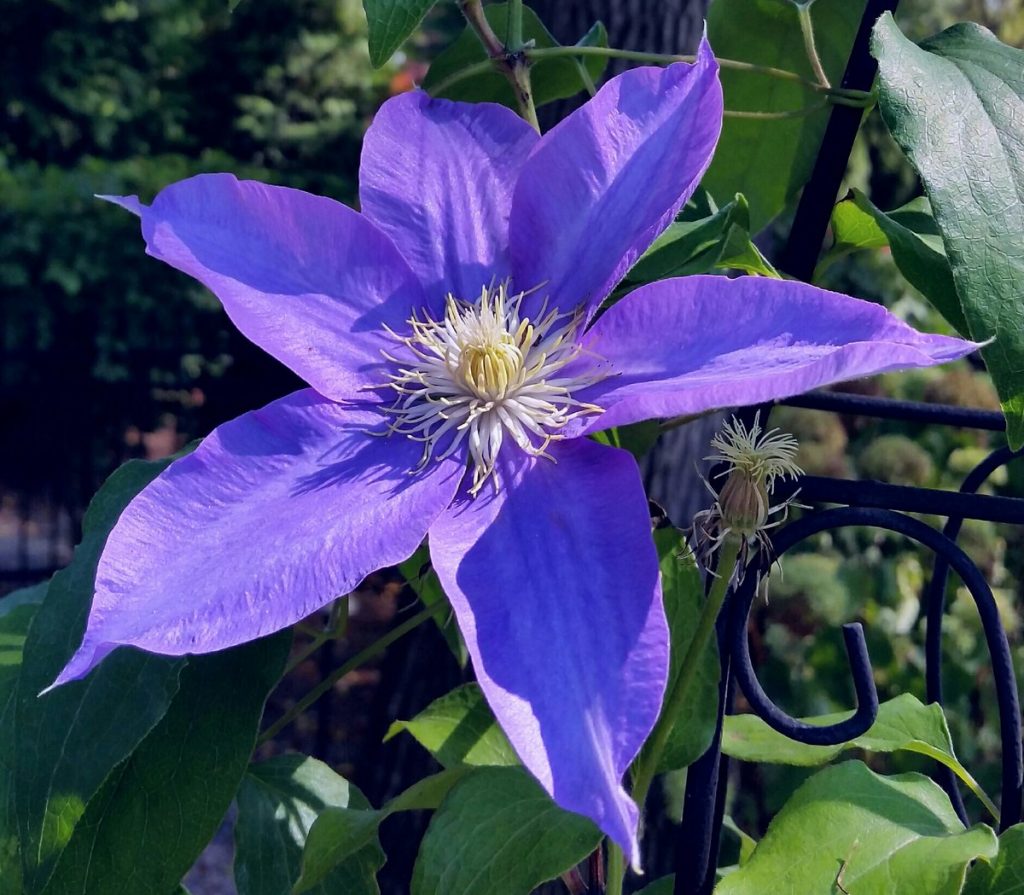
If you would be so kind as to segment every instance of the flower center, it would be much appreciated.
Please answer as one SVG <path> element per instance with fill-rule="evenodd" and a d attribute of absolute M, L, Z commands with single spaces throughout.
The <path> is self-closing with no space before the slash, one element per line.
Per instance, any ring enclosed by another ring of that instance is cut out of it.
<path fill-rule="evenodd" d="M 578 340 L 581 316 L 541 309 L 534 321 L 520 313 L 525 293 L 509 297 L 506 283 L 495 287 L 484 287 L 476 302 L 463 302 L 448 294 L 443 318 L 435 320 L 427 312 L 410 317 L 411 335 L 390 334 L 407 349 L 402 360 L 388 354 L 384 356 L 396 366 L 387 385 L 397 393 L 397 400 L 387 409 L 394 418 L 387 433 L 398 433 L 425 442 L 420 469 L 433 457 L 443 460 L 465 444 L 474 468 L 472 494 L 476 494 L 487 479 L 494 474 L 498 454 L 507 436 L 521 449 L 534 456 L 550 456 L 544 452 L 551 441 L 562 437 L 558 432 L 576 417 L 603 412 L 600 407 L 572 398 L 573 391 L 599 381 L 605 375 L 592 367 L 578 374 L 563 370 L 583 352 Z"/>
<path fill-rule="evenodd" d="M 484 400 L 501 400 L 505 398 L 510 385 L 515 383 L 523 362 L 522 352 L 508 341 L 497 344 L 469 345 L 462 351 L 457 368 L 457 375 L 475 395 Z"/>

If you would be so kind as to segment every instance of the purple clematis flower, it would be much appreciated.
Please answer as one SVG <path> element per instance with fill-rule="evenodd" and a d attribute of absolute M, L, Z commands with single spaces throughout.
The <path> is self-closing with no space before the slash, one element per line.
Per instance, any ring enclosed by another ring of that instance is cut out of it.
<path fill-rule="evenodd" d="M 361 214 L 326 198 L 219 175 L 198 176 L 167 187 L 146 207 L 135 197 L 109 197 L 140 217 L 148 253 L 209 286 L 243 334 L 302 376 L 310 387 L 218 427 L 193 453 L 175 462 L 129 504 L 111 533 L 100 561 L 85 639 L 56 682 L 79 679 L 121 644 L 170 655 L 219 650 L 289 626 L 357 586 L 367 573 L 405 560 L 428 535 L 431 559 L 453 606 L 486 698 L 525 765 L 562 807 L 589 816 L 637 863 L 637 809 L 620 781 L 656 721 L 667 679 L 668 637 L 646 499 L 633 457 L 584 437 L 606 427 L 783 397 L 842 379 L 953 360 L 976 347 L 959 339 L 918 334 L 878 306 L 798 283 L 712 276 L 665 280 L 634 291 L 593 322 L 597 307 L 692 194 L 711 158 L 723 117 L 717 63 L 704 44 L 695 64 L 635 69 L 613 79 L 587 104 L 542 137 L 504 106 L 445 102 L 414 91 L 386 102 L 367 133 L 361 161 Z"/>

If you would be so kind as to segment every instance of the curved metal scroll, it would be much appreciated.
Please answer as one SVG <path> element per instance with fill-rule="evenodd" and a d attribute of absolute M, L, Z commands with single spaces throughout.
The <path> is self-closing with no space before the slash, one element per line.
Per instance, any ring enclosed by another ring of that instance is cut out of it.
<path fill-rule="evenodd" d="M 958 574 L 974 600 L 980 616 L 993 667 L 1002 742 L 1002 804 L 1000 828 L 1004 829 L 1020 820 L 1022 795 L 1024 791 L 1024 753 L 1022 749 L 1019 699 L 1008 643 L 990 587 L 966 553 L 948 537 L 918 520 L 890 510 L 859 507 L 843 507 L 807 516 L 786 527 L 773 541 L 775 555 L 780 556 L 796 544 L 820 532 L 848 526 L 865 526 L 881 528 L 906 536 L 930 549 Z M 820 745 L 837 744 L 856 737 L 866 730 L 865 720 L 877 713 L 877 694 L 862 676 L 871 674 L 860 625 L 848 625 L 844 629 L 858 700 L 858 711 L 849 719 L 829 727 L 814 727 L 792 718 L 772 702 L 762 689 L 750 662 L 746 630 L 746 622 L 755 589 L 751 583 L 737 614 L 732 636 L 733 672 L 754 711 L 773 728 L 794 740 Z"/>
<path fill-rule="evenodd" d="M 862 627 L 859 623 L 845 624 L 842 629 L 855 691 L 857 708 L 852 716 L 840 722 L 825 726 L 809 724 L 794 718 L 777 706 L 762 688 L 751 662 L 747 633 L 747 622 L 754 598 L 758 576 L 748 573 L 734 598 L 737 602 L 731 636 L 732 672 L 754 712 L 779 733 L 801 743 L 824 746 L 841 744 L 856 738 L 866 732 L 874 722 L 878 712 L 879 702 Z M 786 538 L 792 542 L 776 548 L 779 556 L 797 541 Z M 781 540 L 797 525 L 792 525 L 777 539 Z"/>
<path fill-rule="evenodd" d="M 942 664 L 942 630 L 945 608 L 945 596 L 950 564 L 944 553 L 936 551 L 931 579 L 923 595 L 924 609 L 926 613 L 926 700 L 942 705 L 943 699 L 941 668 Z M 961 493 L 974 494 L 996 470 L 1024 453 L 1004 446 L 992 452 L 970 472 L 959 489 Z M 955 774 L 949 768 L 941 767 L 935 777 L 949 797 L 961 821 L 967 824 L 968 819 Z M 956 542 L 965 518 L 950 516 L 942 532 L 951 541 Z M 1006 797 L 1004 789 L 1004 806 L 1002 810 L 1001 824 L 1006 827 Z M 1014 734 L 1019 742 L 1020 734 L 1019 728 Z M 1001 729 L 1004 740 L 1009 732 Z M 999 669 L 995 669 L 998 687 Z M 1018 806 L 1017 819 L 1021 815 Z M 1007 750 L 1004 743 L 1004 757 Z"/>

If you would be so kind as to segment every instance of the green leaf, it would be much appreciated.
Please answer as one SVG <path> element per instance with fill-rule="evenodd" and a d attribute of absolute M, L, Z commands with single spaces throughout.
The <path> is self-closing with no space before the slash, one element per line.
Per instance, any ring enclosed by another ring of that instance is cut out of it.
<path fill-rule="evenodd" d="M 165 716 L 107 781 L 89 804 L 43 895 L 90 895 L 97 892 L 130 892 L 134 895 L 164 895 L 178 884 L 217 829 L 238 788 L 254 747 L 266 697 L 282 674 L 289 651 L 291 632 L 283 632 L 221 652 L 190 657 L 180 677 L 180 688 Z"/>
<path fill-rule="evenodd" d="M 434 60 L 422 85 L 432 95 L 469 102 L 495 102 L 517 109 L 515 94 L 507 79 L 499 72 L 491 70 L 448 84 L 447 80 L 467 67 L 486 61 L 487 56 L 476 34 L 467 26 L 452 44 Z M 577 62 L 569 58 L 539 60 L 530 69 L 535 105 L 539 106 L 574 95 L 586 87 Z M 537 48 L 551 48 L 559 45 L 530 7 L 523 7 L 523 39 Z M 485 7 L 485 14 L 499 40 L 505 42 L 508 23 L 508 4 L 496 3 Z M 607 47 L 607 35 L 603 25 L 597 22 L 577 45 Z M 607 63 L 606 59 L 589 55 L 584 63 L 591 82 L 596 82 L 601 76 Z"/>
<path fill-rule="evenodd" d="M 289 891 L 300 872 L 303 851 L 311 826 L 326 808 L 369 809 L 369 804 L 358 790 L 325 764 L 313 758 L 297 755 L 283 755 L 249 767 L 238 793 L 238 817 L 235 827 L 235 881 L 239 895 L 280 895 Z M 384 864 L 384 855 L 372 836 L 368 844 L 329 870 L 321 884 L 310 890 L 317 895 L 345 892 L 349 895 L 377 895 L 376 871 Z"/>
<path fill-rule="evenodd" d="M 706 273 L 716 269 L 737 269 L 754 274 L 775 277 L 780 276 L 751 241 L 749 229 L 749 210 L 746 198 L 741 194 L 736 194 L 734 199 L 720 209 L 710 210 L 707 216 L 679 220 L 669 226 L 627 274 L 627 281 L 634 283 L 645 283 L 667 278 Z"/>
<path fill-rule="evenodd" d="M 15 767 L 12 781 L 26 890 L 40 893 L 89 802 L 105 780 L 164 715 L 178 687 L 178 676 L 184 661 L 125 649 L 117 650 L 84 680 L 72 682 L 40 698 L 39 692 L 51 683 L 80 643 L 92 597 L 95 569 L 101 548 L 120 511 L 169 463 L 130 462 L 114 473 L 95 496 L 85 516 L 83 539 L 70 566 L 55 575 L 28 632 L 16 700 L 14 740 Z"/>
<path fill-rule="evenodd" d="M 674 222 L 661 234 L 627 274 L 627 280 L 637 283 L 653 282 L 665 278 L 705 273 L 713 269 L 719 258 L 727 232 L 733 226 L 748 228 L 749 216 L 746 199 L 738 193 L 733 200 L 704 217 Z"/>
<path fill-rule="evenodd" d="M 658 421 L 654 420 L 640 422 L 618 427 L 614 427 L 596 432 L 591 437 L 597 442 L 629 451 L 637 459 L 642 458 L 654 445 L 661 433 Z"/>
<path fill-rule="evenodd" d="M 761 252 L 753 242 L 747 229 L 733 225 L 728 231 L 722 246 L 722 250 L 714 266 L 721 270 L 740 270 L 747 274 L 781 279 L 781 275 Z"/>
<path fill-rule="evenodd" d="M 597 847 L 602 835 L 589 820 L 560 809 L 523 768 L 477 768 L 455 786 L 433 816 L 418 852 L 411 889 L 413 895 L 524 895 L 578 863 Z"/>
<path fill-rule="evenodd" d="M 399 565 L 399 570 L 419 599 L 428 607 L 447 600 L 435 571 L 430 562 L 429 552 L 426 545 L 421 545 L 413 555 Z M 438 627 L 461 668 L 465 668 L 468 662 L 468 652 L 452 612 L 433 617 L 433 621 Z"/>
<path fill-rule="evenodd" d="M 472 683 L 458 687 L 436 700 L 410 721 L 399 720 L 392 723 L 385 737 L 385 741 L 404 731 L 412 735 L 443 767 L 452 767 L 460 764 L 506 766 L 517 765 L 519 761 L 512 747 L 496 722 L 477 684 Z"/>
<path fill-rule="evenodd" d="M 422 779 L 378 810 L 359 807 L 328 807 L 322 810 L 308 831 L 302 857 L 301 873 L 292 890 L 295 895 L 312 891 L 328 878 L 339 865 L 346 865 L 376 841 L 378 826 L 391 814 L 400 811 L 436 809 L 455 785 L 469 773 L 470 768 L 460 767 L 446 770 Z"/>
<path fill-rule="evenodd" d="M 46 594 L 49 582 L 43 583 L 13 592 L 0 600 L 0 895 L 20 895 L 23 887 L 20 848 L 13 797 L 14 747 L 14 720 L 17 684 L 21 669 L 23 648 L 29 626 Z"/>
<path fill-rule="evenodd" d="M 434 4 L 434 0 L 362 0 L 367 20 L 369 53 L 372 65 L 376 68 L 383 66 L 419 25 L 426 14 Z"/>
<path fill-rule="evenodd" d="M 680 671 L 704 604 L 704 588 L 695 562 L 682 534 L 677 529 L 665 528 L 653 532 L 661 569 L 663 598 L 670 631 L 670 667 L 669 690 Z M 691 695 L 674 725 L 656 771 L 661 772 L 686 767 L 702 754 L 710 744 L 716 726 L 720 665 L 716 640 L 712 637 L 699 665 Z"/>
<path fill-rule="evenodd" d="M 739 841 L 739 846 L 738 865 L 742 866 L 746 863 L 752 855 L 757 844 L 756 840 L 738 826 L 733 818 L 729 815 L 725 815 L 723 819 L 723 828 L 733 833 Z"/>
<path fill-rule="evenodd" d="M 982 351 L 1007 417 L 1007 437 L 1012 449 L 1024 446 L 1024 309 L 1021 302 L 1021 284 L 1024 279 L 1024 143 L 1019 135 L 1024 124 L 1024 52 L 1000 43 L 990 32 L 976 25 L 957 25 L 917 46 L 904 37 L 888 13 L 876 23 L 871 47 L 880 64 L 879 104 L 885 122 L 923 180 L 942 237 L 970 335 L 977 341 L 996 340 Z"/>
<path fill-rule="evenodd" d="M 1018 824 L 1007 829 L 999 836 L 999 852 L 991 862 L 980 860 L 976 862 L 969 873 L 962 895 L 1019 895 L 1024 889 L 1024 824 Z"/>
<path fill-rule="evenodd" d="M 714 159 L 703 182 L 713 195 L 730 195 L 740 190 L 750 203 L 750 232 L 756 233 L 786 206 L 808 179 L 829 117 L 828 106 L 804 117 L 775 120 L 726 118 Z M 709 7 L 707 25 L 709 42 L 721 57 L 789 70 L 813 81 L 814 75 L 805 51 L 795 3 L 772 0 L 717 0 Z M 723 67 L 721 74 L 725 108 L 734 111 L 786 112 L 804 109 L 821 101 L 821 95 L 795 82 Z M 826 73 L 835 84 L 842 76 L 866 1 L 836 2 L 815 2 L 811 11 L 818 50 Z"/>
<path fill-rule="evenodd" d="M 960 892 L 968 865 L 976 858 L 995 856 L 998 841 L 990 828 L 979 825 L 965 831 L 943 791 L 931 780 L 917 773 L 888 777 L 878 776 L 861 763 L 851 761 L 819 771 L 799 788 L 773 820 L 747 863 L 724 878 L 715 890 L 716 895 L 762 895 L 766 892 L 824 893 L 841 891 L 839 886 L 857 895 L 892 895 L 896 893 L 927 893 L 931 895 L 953 895 Z"/>
<path fill-rule="evenodd" d="M 889 243 L 885 234 L 874 217 L 858 203 L 848 198 L 836 204 L 833 209 L 830 222 L 833 236 L 833 244 L 818 266 L 819 271 L 840 258 L 856 251 L 888 247 Z"/>
<path fill-rule="evenodd" d="M 453 787 L 472 771 L 471 766 L 450 768 L 421 779 L 385 804 L 382 812 L 386 816 L 399 811 L 422 810 L 434 810 L 438 808 Z"/>
<path fill-rule="evenodd" d="M 307 840 L 302 856 L 301 873 L 292 890 L 295 895 L 316 890 L 327 880 L 337 867 L 346 865 L 367 848 L 374 847 L 378 828 L 386 815 L 381 810 L 362 810 L 351 808 L 328 808 L 321 812 L 308 831 Z"/>
<path fill-rule="evenodd" d="M 924 295 L 959 333 L 969 334 L 943 244 L 928 201 L 925 197 L 918 197 L 892 212 L 882 212 L 860 191 L 852 190 L 849 198 L 838 203 L 833 210 L 832 225 L 835 243 L 819 263 L 815 278 L 833 262 L 854 251 L 890 247 L 895 264 L 909 283 Z"/>
<path fill-rule="evenodd" d="M 979 798 L 995 816 L 995 807 L 968 770 L 957 760 L 943 710 L 936 704 L 924 704 L 911 694 L 903 694 L 880 705 L 876 721 L 865 734 L 849 742 L 833 746 L 816 746 L 799 743 L 778 733 L 757 716 L 750 714 L 726 716 L 723 729 L 722 750 L 731 757 L 750 762 L 802 766 L 813 766 L 826 763 L 845 750 L 859 748 L 871 752 L 911 751 L 936 760 L 952 770 Z M 826 725 L 849 717 L 849 713 L 836 713 L 805 719 L 808 723 Z"/>

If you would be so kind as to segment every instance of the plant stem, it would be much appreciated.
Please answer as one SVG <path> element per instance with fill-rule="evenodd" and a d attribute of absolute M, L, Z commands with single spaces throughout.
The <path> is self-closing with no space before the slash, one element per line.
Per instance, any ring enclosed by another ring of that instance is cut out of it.
<path fill-rule="evenodd" d="M 496 71 L 495 60 L 489 59 L 484 61 L 467 66 L 453 73 L 440 81 L 431 88 L 431 95 L 440 96 L 452 86 L 464 80 L 486 73 Z"/>
<path fill-rule="evenodd" d="M 739 542 L 730 535 L 722 545 L 717 572 L 708 597 L 701 612 L 697 627 L 688 647 L 678 674 L 668 694 L 657 724 L 635 765 L 633 790 L 632 795 L 638 806 L 642 809 L 675 722 L 691 691 L 704 653 L 714 635 L 716 622 L 726 597 L 738 558 Z"/>
<path fill-rule="evenodd" d="M 678 674 L 667 696 L 655 727 L 634 765 L 632 797 L 642 813 L 649 790 L 676 719 L 686 702 L 700 666 L 701 659 L 715 631 L 715 624 L 725 600 L 738 558 L 739 542 L 729 536 L 722 545 L 716 577 L 701 613 L 696 630 L 686 652 Z M 625 870 L 624 856 L 618 845 L 608 841 L 608 878 L 606 895 L 622 895 Z"/>
<path fill-rule="evenodd" d="M 822 87 L 831 88 L 830 80 L 824 70 L 816 45 L 812 20 L 810 11 L 813 0 L 795 3 L 799 22 L 808 59 L 819 83 Z"/>
<path fill-rule="evenodd" d="M 435 96 L 451 84 L 477 73 L 496 69 L 504 75 L 512 87 L 521 116 L 539 133 L 540 128 L 533 99 L 529 68 L 531 62 L 522 46 L 522 1 L 512 2 L 509 6 L 509 30 L 507 46 L 498 38 L 486 17 L 480 0 L 459 0 L 459 6 L 469 26 L 476 33 L 489 57 L 489 62 L 469 66 L 455 73 L 435 87 Z"/>
<path fill-rule="evenodd" d="M 546 48 L 529 48 L 524 51 L 530 59 L 535 60 L 564 57 L 597 56 L 657 64 L 669 64 L 675 62 L 693 63 L 697 57 L 693 55 L 680 55 L 653 53 L 594 46 L 562 46 Z M 868 92 L 827 86 L 810 80 L 792 71 L 716 56 L 719 67 L 758 74 L 798 83 L 810 90 L 833 96 L 841 96 L 851 99 L 861 99 L 870 95 Z"/>
<path fill-rule="evenodd" d="M 822 86 L 795 73 L 780 69 L 718 57 L 717 61 L 721 67 L 744 71 L 795 82 L 809 90 L 827 95 L 832 103 L 864 107 L 874 102 L 874 95 L 869 91 L 864 91 Z M 693 62 L 695 57 L 629 51 L 603 47 L 575 46 L 545 48 L 524 48 L 520 53 L 528 59 L 535 62 L 543 59 L 572 57 L 580 64 L 580 57 L 593 56 L 624 59 L 657 64 L 668 64 L 679 61 Z M 433 95 L 441 95 L 455 83 L 502 67 L 495 59 L 489 59 L 465 67 L 437 83 L 432 89 Z"/>
<path fill-rule="evenodd" d="M 692 422 L 717 412 L 715 409 L 692 414 L 687 414 L 667 419 L 661 422 L 658 427 L 660 432 L 665 432 L 687 425 Z"/>
<path fill-rule="evenodd" d="M 321 631 L 315 633 L 312 641 L 291 660 L 286 667 L 284 674 L 285 676 L 307 659 L 329 640 L 337 639 L 343 636 L 347 627 L 348 617 L 348 597 L 341 597 L 336 600 L 332 607 L 327 623 Z"/>
<path fill-rule="evenodd" d="M 592 97 L 596 95 L 597 89 L 595 84 L 584 61 L 579 58 L 575 58 L 574 61 L 576 65 L 578 73 L 588 94 Z"/>
<path fill-rule="evenodd" d="M 723 110 L 723 116 L 727 118 L 762 120 L 781 120 L 805 117 L 825 108 L 830 104 L 827 99 L 796 110 L 776 111 L 772 112 L 752 111 L 741 111 Z"/>
<path fill-rule="evenodd" d="M 447 602 L 442 601 L 425 608 L 395 627 L 340 666 L 301 699 L 287 712 L 258 737 L 257 744 L 268 741 L 293 722 L 314 703 L 332 688 L 336 682 L 382 652 L 390 645 L 429 619 L 448 609 Z"/>
<path fill-rule="evenodd" d="M 522 0 L 509 0 L 507 5 L 508 11 L 508 17 L 507 38 L 505 48 L 506 52 L 518 53 L 523 47 L 523 5 Z"/>
<path fill-rule="evenodd" d="M 512 68 L 510 79 L 516 94 L 522 117 L 540 134 L 540 127 L 533 98 L 532 86 L 529 68 L 531 61 L 521 52 L 516 54 L 515 59 L 511 64 Z"/>
<path fill-rule="evenodd" d="M 505 48 L 494 32 L 485 16 L 481 0 L 459 0 L 459 6 L 469 25 L 477 35 L 489 57 L 493 60 L 499 59 L 505 55 Z"/>
<path fill-rule="evenodd" d="M 621 848 L 615 843 L 609 840 L 608 845 L 607 876 L 607 882 L 604 895 L 622 895 L 625 872 L 625 859 Z"/>

